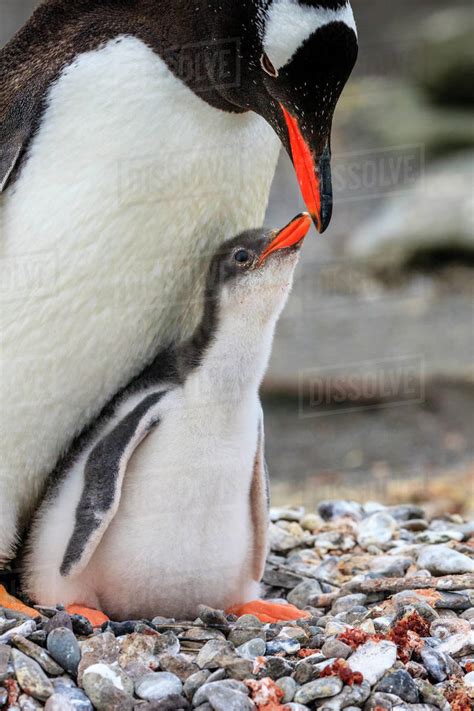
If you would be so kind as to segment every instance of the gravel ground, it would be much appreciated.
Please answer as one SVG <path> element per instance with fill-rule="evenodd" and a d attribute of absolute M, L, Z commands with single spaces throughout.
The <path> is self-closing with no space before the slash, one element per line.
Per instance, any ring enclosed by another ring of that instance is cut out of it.
<path fill-rule="evenodd" d="M 238 619 L 202 605 L 197 620 L 186 622 L 156 617 L 150 621 L 109 622 L 94 632 L 86 619 L 68 615 L 62 608 L 41 608 L 35 621 L 0 609 L 0 707 L 28 711 L 44 707 L 48 711 L 128 710 L 159 711 L 196 708 L 202 711 L 259 711 L 362 708 L 368 711 L 436 711 L 468 711 L 474 700 L 474 524 L 454 515 L 428 521 L 422 508 L 412 505 L 386 507 L 372 503 L 364 506 L 348 501 L 326 501 L 312 514 L 296 508 L 272 509 L 270 531 L 271 548 L 264 578 L 264 597 L 272 599 L 285 599 L 312 614 L 297 623 L 263 624 L 249 614 Z"/>

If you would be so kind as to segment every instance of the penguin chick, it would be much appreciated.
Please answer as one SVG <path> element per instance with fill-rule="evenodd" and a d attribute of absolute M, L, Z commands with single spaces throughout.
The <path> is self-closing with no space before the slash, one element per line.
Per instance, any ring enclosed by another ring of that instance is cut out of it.
<path fill-rule="evenodd" d="M 312 220 L 305 212 L 279 232 L 248 231 L 225 243 L 213 256 L 208 273 L 203 318 L 191 339 L 182 345 L 172 344 L 108 404 L 98 420 L 79 438 L 54 472 L 51 484 L 30 529 L 24 560 L 23 590 L 35 601 L 42 604 L 78 604 L 102 610 L 116 620 L 150 618 L 158 614 L 179 618 L 194 619 L 199 603 L 222 609 L 242 605 L 258 596 L 267 550 L 268 491 L 263 448 L 263 422 L 258 390 L 268 363 L 276 323 L 290 291 L 299 248 Z"/>

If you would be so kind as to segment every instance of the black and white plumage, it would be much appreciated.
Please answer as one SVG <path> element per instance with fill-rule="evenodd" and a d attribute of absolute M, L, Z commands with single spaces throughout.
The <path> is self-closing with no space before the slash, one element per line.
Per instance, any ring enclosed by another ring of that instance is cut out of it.
<path fill-rule="evenodd" d="M 0 198 L 2 307 L 0 311 L 1 348 L 0 430 L 2 462 L 0 473 L 0 563 L 13 555 L 16 535 L 38 499 L 47 476 L 69 444 L 118 389 L 131 379 L 168 341 L 187 339 L 199 321 L 205 273 L 200 256 L 211 253 L 227 237 L 262 224 L 281 141 L 292 155 L 309 205 L 321 230 L 327 225 L 331 211 L 329 137 L 334 107 L 355 60 L 358 45 L 350 5 L 334 0 L 209 0 L 205 3 L 172 0 L 46 0 L 19 34 L 0 52 Z"/>
<path fill-rule="evenodd" d="M 23 588 L 35 601 L 45 604 L 56 602 L 99 608 L 116 619 L 152 617 L 158 613 L 192 619 L 200 602 L 224 609 L 256 598 L 266 556 L 268 490 L 264 463 L 262 414 L 258 391 L 268 361 L 276 322 L 290 290 L 300 242 L 310 226 L 309 216 L 302 215 L 277 234 L 250 231 L 224 244 L 213 258 L 207 279 L 205 313 L 193 337 L 181 346 L 174 344 L 160 354 L 137 378 L 111 401 L 97 422 L 78 440 L 54 474 L 52 483 L 30 531 L 25 555 Z"/>

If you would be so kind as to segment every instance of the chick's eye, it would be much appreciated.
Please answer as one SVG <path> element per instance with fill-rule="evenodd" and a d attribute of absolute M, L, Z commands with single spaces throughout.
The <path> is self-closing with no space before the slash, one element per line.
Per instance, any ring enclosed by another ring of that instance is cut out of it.
<path fill-rule="evenodd" d="M 260 62 L 263 69 L 266 73 L 275 78 L 278 77 L 278 71 L 274 66 L 265 51 L 261 56 Z"/>
<path fill-rule="evenodd" d="M 250 258 L 250 256 L 247 250 L 243 249 L 240 249 L 235 252 L 234 257 L 235 261 L 236 261 L 241 264 L 244 264 L 248 262 Z"/>

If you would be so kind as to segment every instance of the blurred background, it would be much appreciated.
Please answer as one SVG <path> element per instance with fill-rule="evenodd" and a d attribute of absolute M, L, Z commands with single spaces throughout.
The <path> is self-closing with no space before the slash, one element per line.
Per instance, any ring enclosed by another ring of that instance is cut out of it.
<path fill-rule="evenodd" d="M 312 235 L 306 241 L 292 297 L 280 323 L 269 373 L 263 388 L 267 453 L 274 503 L 304 504 L 310 507 L 323 498 L 349 498 L 394 503 L 404 501 L 427 503 L 433 511 L 472 513 L 474 506 L 474 414 L 473 349 L 474 188 L 473 175 L 474 137 L 474 17 L 472 3 L 440 0 L 351 0 L 359 28 L 360 52 L 358 64 L 336 111 L 332 144 L 335 212 L 331 226 L 323 236 Z M 265 222 L 270 226 L 282 226 L 303 207 L 290 162 L 282 153 Z M 38 3 L 33 0 L 0 0 L 0 46 L 6 43 Z"/>

